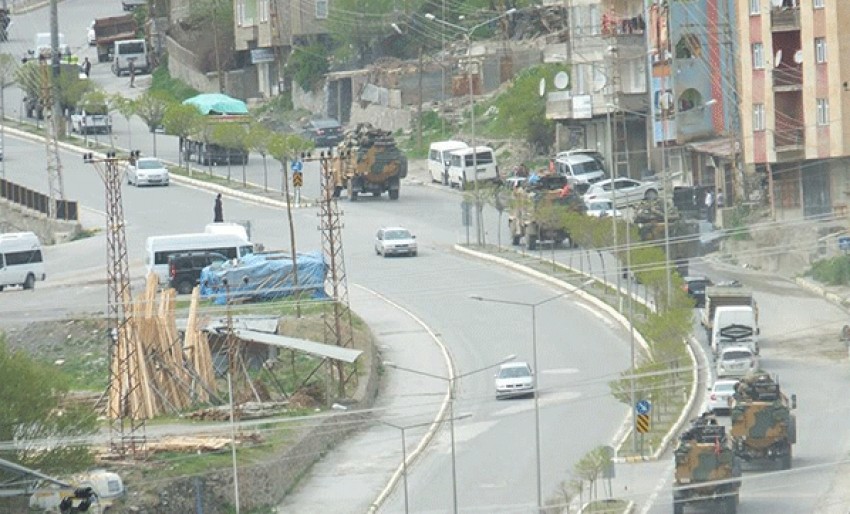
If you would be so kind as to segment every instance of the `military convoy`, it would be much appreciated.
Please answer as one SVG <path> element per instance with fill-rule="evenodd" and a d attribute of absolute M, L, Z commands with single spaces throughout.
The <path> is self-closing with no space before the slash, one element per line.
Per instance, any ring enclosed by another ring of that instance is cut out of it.
<path fill-rule="evenodd" d="M 682 514 L 686 505 L 699 504 L 713 504 L 710 512 L 729 514 L 736 514 L 739 498 L 739 491 L 741 483 L 741 470 L 740 463 L 727 436 L 725 427 L 717 424 L 713 417 L 704 415 L 694 420 L 692 425 L 681 437 L 678 445 L 674 452 L 675 465 L 673 491 L 673 514 Z"/>
<path fill-rule="evenodd" d="M 540 241 L 550 241 L 557 246 L 568 240 L 573 247 L 574 242 L 565 228 L 560 215 L 567 210 L 583 214 L 586 206 L 573 187 L 567 192 L 563 189 L 569 179 L 558 174 L 542 175 L 536 180 L 528 180 L 514 189 L 508 219 L 508 224 L 513 245 L 519 245 L 524 241 L 526 249 L 534 251 Z"/>
<path fill-rule="evenodd" d="M 334 197 L 339 197 L 344 188 L 350 201 L 356 201 L 359 195 L 368 193 L 378 197 L 386 191 L 391 200 L 398 200 L 400 193 L 400 180 L 407 176 L 408 165 L 406 157 L 397 146 L 391 132 L 376 128 L 368 123 L 360 123 L 352 130 L 346 131 L 342 140 L 337 147 L 337 151 L 330 162 L 334 181 Z"/>
<path fill-rule="evenodd" d="M 737 456 L 746 461 L 764 460 L 779 461 L 781 470 L 791 469 L 792 457 L 792 445 L 796 443 L 796 418 L 791 412 L 796 406 L 796 396 L 792 395 L 790 400 L 781 392 L 780 387 L 767 373 L 761 372 L 743 378 L 738 384 L 733 397 L 730 414 L 732 424 L 730 433 L 734 450 Z"/>
<path fill-rule="evenodd" d="M 685 219 L 673 205 L 668 205 L 667 214 L 667 229 L 665 235 L 665 221 L 663 200 L 658 198 L 644 200 L 638 204 L 634 217 L 634 221 L 637 226 L 641 240 L 645 242 L 656 242 L 660 245 L 664 245 L 665 240 L 669 240 L 669 257 L 671 261 L 682 276 L 687 275 L 689 259 L 699 256 L 699 222 L 691 219 Z"/>

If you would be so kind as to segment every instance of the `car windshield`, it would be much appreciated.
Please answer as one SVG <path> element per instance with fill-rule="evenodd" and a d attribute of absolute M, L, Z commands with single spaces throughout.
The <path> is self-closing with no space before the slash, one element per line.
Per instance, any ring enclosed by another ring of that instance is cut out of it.
<path fill-rule="evenodd" d="M 411 239 L 411 235 L 409 231 L 405 230 L 387 230 L 384 235 L 384 239 L 389 240 Z"/>
<path fill-rule="evenodd" d="M 720 393 L 729 393 L 734 392 L 735 382 L 729 382 L 727 383 L 718 383 L 714 385 L 714 391 Z"/>
<path fill-rule="evenodd" d="M 591 210 L 599 211 L 610 210 L 613 208 L 610 202 L 593 202 L 587 207 Z"/>
<path fill-rule="evenodd" d="M 137 166 L 138 169 L 159 169 L 163 168 L 162 164 L 157 160 L 139 160 Z"/>
<path fill-rule="evenodd" d="M 598 162 L 592 159 L 588 159 L 587 161 L 577 162 L 575 161 L 571 162 L 572 169 L 574 174 L 577 175 L 592 173 L 599 171 L 604 171 L 601 167 Z M 610 185 L 608 187 L 610 190 Z"/>
<path fill-rule="evenodd" d="M 724 353 L 722 359 L 725 360 L 735 360 L 746 359 L 751 358 L 752 354 L 750 352 L 741 350 L 742 351 L 729 351 Z"/>
<path fill-rule="evenodd" d="M 527 367 L 508 367 L 500 370 L 499 374 L 499 378 L 519 378 L 531 376 Z"/>

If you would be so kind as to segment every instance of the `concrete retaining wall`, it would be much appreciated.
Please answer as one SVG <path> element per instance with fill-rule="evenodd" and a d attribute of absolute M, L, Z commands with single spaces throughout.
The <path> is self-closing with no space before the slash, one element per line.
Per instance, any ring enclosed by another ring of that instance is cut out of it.
<path fill-rule="evenodd" d="M 80 223 L 76 222 L 50 219 L 42 213 L 28 209 L 14 203 L 0 199 L 0 232 L 8 232 L 31 231 L 35 233 L 44 245 L 50 245 L 70 240 L 77 236 L 82 230 Z"/>

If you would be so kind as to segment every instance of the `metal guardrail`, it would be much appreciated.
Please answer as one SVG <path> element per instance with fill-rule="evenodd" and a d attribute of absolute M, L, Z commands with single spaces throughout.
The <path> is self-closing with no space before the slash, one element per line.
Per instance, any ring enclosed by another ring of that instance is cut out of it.
<path fill-rule="evenodd" d="M 19 185 L 4 179 L 0 179 L 0 197 L 11 202 L 32 210 L 40 212 L 49 217 L 51 213 L 50 204 L 50 198 L 46 195 Z M 55 218 L 68 221 L 79 221 L 78 214 L 78 206 L 76 201 L 62 200 L 55 200 Z"/>

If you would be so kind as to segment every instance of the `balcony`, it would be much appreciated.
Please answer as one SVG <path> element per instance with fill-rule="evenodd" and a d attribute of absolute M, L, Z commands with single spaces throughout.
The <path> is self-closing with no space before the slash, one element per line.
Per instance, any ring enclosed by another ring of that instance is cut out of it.
<path fill-rule="evenodd" d="M 771 14 L 771 28 L 772 32 L 778 32 L 800 30 L 801 26 L 800 19 L 800 10 L 798 6 L 792 7 L 777 7 L 772 9 Z"/>
<path fill-rule="evenodd" d="M 799 65 L 795 66 L 780 65 L 779 67 L 773 69 L 773 86 L 775 90 L 788 91 L 800 90 L 802 88 L 803 76 L 802 66 Z"/>
<path fill-rule="evenodd" d="M 803 126 L 783 125 L 777 125 L 774 135 L 774 142 L 776 154 L 792 152 L 796 152 L 804 150 L 805 138 L 805 132 Z"/>

